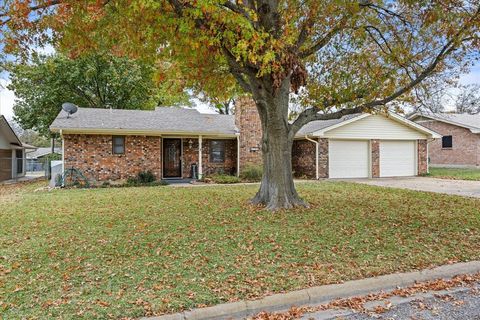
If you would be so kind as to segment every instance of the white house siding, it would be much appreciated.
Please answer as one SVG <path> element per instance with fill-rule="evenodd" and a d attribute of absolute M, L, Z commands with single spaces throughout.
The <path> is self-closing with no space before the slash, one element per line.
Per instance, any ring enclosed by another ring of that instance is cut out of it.
<path fill-rule="evenodd" d="M 11 149 L 10 142 L 5 139 L 1 131 L 1 127 L 0 130 L 0 149 L 4 150 L 9 149 Z"/>
<path fill-rule="evenodd" d="M 395 140 L 407 140 L 426 139 L 426 135 L 395 120 L 381 115 L 369 115 L 369 116 L 337 128 L 326 131 L 322 137 L 338 139 L 372 139 Z"/>

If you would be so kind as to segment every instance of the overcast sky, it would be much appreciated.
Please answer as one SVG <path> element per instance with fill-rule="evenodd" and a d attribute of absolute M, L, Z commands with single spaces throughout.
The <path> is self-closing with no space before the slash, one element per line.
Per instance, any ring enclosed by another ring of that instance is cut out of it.
<path fill-rule="evenodd" d="M 9 120 L 11 120 L 13 116 L 13 108 L 15 97 L 14 93 L 6 88 L 4 89 L 0 88 L 0 114 L 2 114 Z M 466 74 L 461 77 L 460 82 L 464 84 L 480 83 L 480 65 L 478 65 L 473 68 L 469 74 Z M 196 102 L 197 108 L 200 112 L 209 113 L 213 113 L 214 111 L 204 104 L 198 101 Z M 6 80 L 5 77 L 2 80 L 0 77 L 0 84 L 4 87 L 9 84 L 8 77 Z"/>

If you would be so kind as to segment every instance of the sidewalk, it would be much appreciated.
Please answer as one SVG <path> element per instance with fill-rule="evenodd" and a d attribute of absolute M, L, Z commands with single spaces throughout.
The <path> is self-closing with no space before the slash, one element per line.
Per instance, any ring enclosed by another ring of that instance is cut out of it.
<path fill-rule="evenodd" d="M 282 294 L 271 295 L 259 300 L 233 302 L 205 308 L 200 308 L 174 314 L 156 317 L 144 318 L 142 320 L 184 320 L 229 319 L 243 319 L 254 316 L 262 312 L 286 312 L 294 306 L 307 306 L 299 315 L 311 311 L 311 316 L 315 319 L 330 319 L 348 314 L 344 310 L 340 310 L 338 314 L 330 314 L 331 310 L 320 307 L 319 311 L 315 306 L 327 305 L 340 299 L 347 299 L 346 306 L 350 305 L 349 298 L 388 292 L 398 288 L 412 286 L 419 282 L 433 281 L 439 279 L 451 279 L 455 276 L 480 273 L 480 261 L 472 261 L 472 262 L 452 264 L 424 270 L 405 273 L 399 273 L 364 279 L 351 281 L 340 284 L 336 284 L 314 287 Z M 361 298 L 355 298 L 351 301 L 357 301 Z"/>
<path fill-rule="evenodd" d="M 36 180 L 45 179 L 45 175 L 43 174 L 32 173 L 31 175 L 30 173 L 26 175 L 18 178 L 17 179 L 13 179 L 7 180 L 0 182 L 0 185 L 8 185 L 25 182 Z"/>

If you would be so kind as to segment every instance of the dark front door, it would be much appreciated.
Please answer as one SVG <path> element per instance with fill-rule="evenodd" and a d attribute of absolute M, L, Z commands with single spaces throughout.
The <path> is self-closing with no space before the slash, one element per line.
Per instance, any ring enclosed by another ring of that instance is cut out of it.
<path fill-rule="evenodd" d="M 181 139 L 163 139 L 163 176 L 166 178 L 181 177 Z"/>

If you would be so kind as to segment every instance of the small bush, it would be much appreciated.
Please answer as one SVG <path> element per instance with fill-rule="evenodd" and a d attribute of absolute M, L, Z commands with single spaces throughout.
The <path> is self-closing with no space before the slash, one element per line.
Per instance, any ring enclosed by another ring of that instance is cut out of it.
<path fill-rule="evenodd" d="M 134 186 L 153 185 L 163 185 L 167 184 L 166 182 L 162 181 L 156 181 L 155 175 L 149 170 L 147 171 L 143 171 L 138 173 L 137 176 L 128 178 L 127 181 L 127 186 Z"/>
<path fill-rule="evenodd" d="M 137 177 L 129 177 L 127 180 L 126 185 L 129 186 L 134 186 L 139 185 L 139 181 L 138 181 Z"/>
<path fill-rule="evenodd" d="M 142 184 L 150 183 L 155 181 L 156 179 L 154 174 L 149 170 L 147 171 L 143 171 L 138 173 L 137 178 L 138 182 Z"/>
<path fill-rule="evenodd" d="M 258 165 L 248 165 L 244 167 L 246 168 L 241 169 L 241 176 L 242 180 L 245 180 L 251 182 L 256 182 L 261 181 L 263 173 L 263 167 Z"/>
<path fill-rule="evenodd" d="M 220 184 L 229 184 L 238 183 L 242 180 L 236 176 L 221 174 L 216 174 L 209 177 L 210 178 L 212 182 Z"/>
<path fill-rule="evenodd" d="M 102 188 L 106 188 L 111 187 L 111 183 L 109 181 L 105 181 L 99 186 Z"/>

